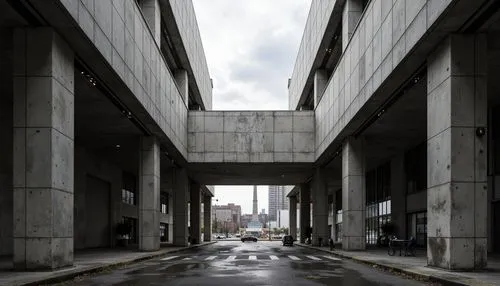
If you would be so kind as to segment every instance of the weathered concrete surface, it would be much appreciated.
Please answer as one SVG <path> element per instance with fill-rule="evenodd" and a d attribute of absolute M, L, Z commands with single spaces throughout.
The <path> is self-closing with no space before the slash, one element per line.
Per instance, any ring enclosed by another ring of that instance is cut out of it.
<path fill-rule="evenodd" d="M 74 61 L 73 52 L 63 40 L 50 28 L 34 28 L 32 29 L 17 29 L 14 33 L 15 58 L 14 69 L 14 150 L 13 154 L 14 182 L 14 265 L 16 269 L 53 269 L 73 265 L 74 147 Z"/>
<path fill-rule="evenodd" d="M 140 177 L 139 202 L 139 249 L 143 251 L 154 251 L 159 249 L 160 245 L 160 228 L 159 230 L 160 220 L 160 146 L 157 139 L 153 136 L 149 136 L 141 138 L 141 154 Z"/>
<path fill-rule="evenodd" d="M 478 134 L 478 128 L 487 128 L 487 54 L 486 37 L 480 34 L 464 35 L 451 34 L 428 59 L 428 97 L 427 153 L 428 159 L 427 178 L 428 184 L 427 199 L 428 221 L 428 265 L 450 269 L 485 269 L 487 261 L 487 136 Z"/>
<path fill-rule="evenodd" d="M 345 50 L 354 33 L 356 27 L 361 17 L 363 12 L 362 1 L 360 0 L 346 0 L 343 10 L 342 19 L 342 51 L 346 51 Z"/>
<path fill-rule="evenodd" d="M 342 205 L 343 209 L 342 216 L 342 228 L 343 232 L 342 247 L 345 250 L 362 250 L 366 248 L 365 225 L 365 207 L 366 203 L 365 180 L 365 156 L 363 148 L 364 143 L 362 138 L 357 139 L 349 138 L 345 143 L 342 150 Z"/>
<path fill-rule="evenodd" d="M 202 112 L 190 111 L 188 118 L 188 162 L 200 162 L 249 163 L 256 162 L 261 163 L 314 162 L 314 112 L 308 111 L 249 111 L 237 112 L 233 111 L 215 112 Z"/>

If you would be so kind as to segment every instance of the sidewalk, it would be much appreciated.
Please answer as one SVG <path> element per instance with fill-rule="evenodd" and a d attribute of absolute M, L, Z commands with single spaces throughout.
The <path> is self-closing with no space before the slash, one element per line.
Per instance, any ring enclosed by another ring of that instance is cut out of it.
<path fill-rule="evenodd" d="M 406 274 L 413 277 L 418 277 L 428 281 L 437 282 L 447 285 L 500 285 L 500 257 L 488 258 L 488 269 L 477 272 L 457 272 L 444 270 L 435 268 L 427 267 L 427 257 L 425 251 L 418 251 L 416 257 L 410 257 L 400 256 L 398 251 L 395 256 L 389 256 L 386 250 L 382 249 L 362 251 L 345 251 L 338 249 L 330 251 L 328 247 L 314 247 L 306 244 L 296 243 L 299 246 L 327 252 L 343 258 L 347 258 L 359 262 L 375 266 L 392 271 Z"/>
<path fill-rule="evenodd" d="M 98 272 L 111 267 L 115 267 L 163 256 L 167 254 L 182 251 L 190 248 L 194 248 L 216 243 L 215 241 L 185 247 L 163 246 L 160 250 L 153 252 L 139 252 L 135 249 L 122 249 L 118 248 L 110 249 L 105 249 L 87 250 L 75 253 L 74 262 L 74 266 L 54 271 L 30 272 L 21 272 L 12 270 L 12 262 L 10 258 L 0 259 L 0 285 L 36 285 L 54 283 L 60 282 L 71 279 L 80 275 Z"/>

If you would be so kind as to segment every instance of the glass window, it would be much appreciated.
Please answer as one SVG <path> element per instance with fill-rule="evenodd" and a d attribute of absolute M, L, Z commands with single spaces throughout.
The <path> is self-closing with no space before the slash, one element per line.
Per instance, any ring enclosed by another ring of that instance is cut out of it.
<path fill-rule="evenodd" d="M 136 204 L 136 181 L 135 176 L 129 173 L 123 173 L 122 178 L 122 202 L 127 204 L 134 205 Z"/>
<path fill-rule="evenodd" d="M 160 198 L 160 209 L 161 213 L 168 214 L 168 195 L 166 194 L 162 194 Z"/>

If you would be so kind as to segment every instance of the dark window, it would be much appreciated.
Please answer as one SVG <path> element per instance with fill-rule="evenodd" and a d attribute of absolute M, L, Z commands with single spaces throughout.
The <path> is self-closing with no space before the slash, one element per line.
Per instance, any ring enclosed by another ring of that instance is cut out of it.
<path fill-rule="evenodd" d="M 408 151 L 405 155 L 405 169 L 407 184 L 407 193 L 412 193 L 428 189 L 427 188 L 427 146 L 425 142 Z"/>
<path fill-rule="evenodd" d="M 135 176 L 129 173 L 123 173 L 122 184 L 122 202 L 125 203 L 132 205 L 136 205 L 137 198 L 136 195 L 136 180 Z"/>
<path fill-rule="evenodd" d="M 382 234 L 381 227 L 385 224 L 391 222 L 391 171 L 390 162 L 388 162 L 366 173 L 366 219 L 365 223 L 366 233 L 366 244 L 376 244 L 378 239 Z"/>
<path fill-rule="evenodd" d="M 416 239 L 417 245 L 422 247 L 426 246 L 427 236 L 427 213 L 425 210 L 424 212 L 420 212 L 408 214 L 408 238 L 414 237 Z"/>
<path fill-rule="evenodd" d="M 133 244 L 137 243 L 138 240 L 137 235 L 137 219 L 128 217 L 122 217 L 123 224 L 124 223 L 129 224 L 131 227 L 131 231 L 129 241 L 129 243 Z"/>
<path fill-rule="evenodd" d="M 161 213 L 168 214 L 169 211 L 168 206 L 168 195 L 166 194 L 162 194 L 160 198 L 160 207 Z"/>
<path fill-rule="evenodd" d="M 160 223 L 160 241 L 163 242 L 167 242 L 168 240 L 169 233 L 168 232 L 168 228 L 169 230 L 168 224 L 164 223 Z"/>

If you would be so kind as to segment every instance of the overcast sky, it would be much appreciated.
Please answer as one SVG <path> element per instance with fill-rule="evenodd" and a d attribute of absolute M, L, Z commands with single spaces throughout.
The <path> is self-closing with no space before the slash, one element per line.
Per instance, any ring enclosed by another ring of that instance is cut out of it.
<path fill-rule="evenodd" d="M 200 32 L 211 77 L 214 85 L 213 94 L 213 110 L 284 110 L 288 108 L 288 100 L 287 81 L 291 76 L 309 10 L 311 0 L 193 0 Z M 242 205 L 242 213 L 252 213 L 252 194 L 253 186 L 215 186 L 215 197 L 219 200 L 218 204 L 235 203 Z M 267 186 L 260 186 L 258 190 L 259 202 L 259 213 L 262 208 L 268 209 Z"/>

